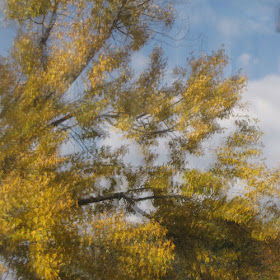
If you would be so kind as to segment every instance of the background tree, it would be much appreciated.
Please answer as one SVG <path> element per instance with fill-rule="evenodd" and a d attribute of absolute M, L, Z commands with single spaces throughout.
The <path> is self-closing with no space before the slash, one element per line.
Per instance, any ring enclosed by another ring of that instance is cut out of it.
<path fill-rule="evenodd" d="M 150 53 L 150 61 L 140 74 L 134 74 L 131 56 L 155 37 L 159 28 L 171 28 L 174 16 L 171 4 L 157 0 L 108 0 L 67 0 L 6 0 L 6 16 L 20 24 L 10 55 L 1 65 L 0 158 L 0 229 L 0 251 L 7 267 L 14 270 L 18 278 L 31 279 L 262 279 L 279 276 L 278 266 L 266 259 L 277 259 L 279 246 L 272 249 L 279 241 L 279 213 L 277 205 L 279 172 L 267 168 L 261 154 L 260 132 L 250 117 L 235 117 L 234 131 L 215 151 L 215 162 L 206 170 L 192 168 L 188 161 L 189 156 L 200 157 L 205 152 L 202 144 L 224 131 L 220 120 L 232 118 L 236 109 L 242 109 L 241 94 L 247 80 L 240 74 L 228 77 L 222 74 L 228 60 L 222 50 L 209 55 L 189 59 L 186 68 L 174 68 L 174 80 L 170 85 L 165 84 L 167 62 L 161 49 L 157 47 Z M 136 145 L 143 152 L 143 159 L 139 164 L 130 165 L 124 157 L 134 149 L 127 145 L 115 149 L 102 145 L 102 139 L 114 129 L 129 139 L 131 146 Z M 158 163 L 156 147 L 160 141 L 166 143 L 168 156 L 164 163 Z M 149 215 L 139 207 L 140 201 L 152 201 L 153 209 Z M 230 196 L 230 188 L 240 184 L 244 191 L 243 195 Z M 136 211 L 143 216 L 138 224 L 132 216 Z M 69 147 L 71 141 L 75 143 L 76 149 Z"/>

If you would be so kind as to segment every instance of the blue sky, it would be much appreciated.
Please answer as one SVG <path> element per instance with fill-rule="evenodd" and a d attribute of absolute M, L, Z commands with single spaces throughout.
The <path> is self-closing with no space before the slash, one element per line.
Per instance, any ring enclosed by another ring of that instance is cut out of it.
<path fill-rule="evenodd" d="M 13 38 L 12 33 L 13 35 L 13 30 L 4 26 L 3 27 L 3 23 L 1 27 L 0 25 L 0 54 L 3 55 L 7 55 L 9 50 L 12 45 Z"/>
<path fill-rule="evenodd" d="M 194 51 L 202 51 L 207 52 L 218 49 L 223 44 L 227 53 L 231 58 L 232 71 L 235 72 L 240 68 L 244 69 L 250 79 L 258 79 L 270 74 L 280 73 L 280 33 L 276 33 L 276 14 L 280 4 L 280 0 L 184 0 L 178 0 L 179 13 L 178 18 L 182 18 L 185 23 L 185 27 L 189 28 L 188 42 L 185 43 L 187 48 L 192 45 Z M 184 55 L 184 50 L 180 48 L 180 50 L 177 54 L 177 60 L 180 61 Z"/>
<path fill-rule="evenodd" d="M 185 47 L 182 41 L 179 48 L 174 53 L 176 63 L 180 63 L 183 57 L 187 55 L 190 51 L 194 51 L 195 53 L 204 52 L 208 53 L 219 48 L 223 45 L 230 59 L 229 72 L 234 74 L 241 68 L 244 73 L 248 76 L 248 85 L 247 90 L 244 94 L 244 99 L 249 102 L 251 114 L 261 120 L 260 126 L 264 132 L 263 141 L 265 145 L 265 156 L 269 159 L 268 164 L 279 167 L 280 159 L 280 147 L 279 143 L 280 135 L 280 33 L 276 32 L 277 17 L 280 7 L 280 0 L 178 0 L 179 13 L 178 18 L 184 19 L 185 24 L 189 31 L 188 40 L 185 40 Z M 172 49 L 167 50 L 172 54 Z"/>
<path fill-rule="evenodd" d="M 245 99 L 249 101 L 252 114 L 262 120 L 261 126 L 265 133 L 264 137 L 265 151 L 266 155 L 270 160 L 273 165 L 278 165 L 280 158 L 280 145 L 278 144 L 280 137 L 280 126 L 279 124 L 280 116 L 280 33 L 276 33 L 276 24 L 277 12 L 280 6 L 280 0 L 177 0 L 176 7 L 178 11 L 177 20 L 177 28 L 182 25 L 178 22 L 182 22 L 183 29 L 178 36 L 186 35 L 185 39 L 178 41 L 169 41 L 172 47 L 164 45 L 166 52 L 169 57 L 170 65 L 180 64 L 184 64 L 186 57 L 192 52 L 197 55 L 202 52 L 207 53 L 219 49 L 222 44 L 231 60 L 227 72 L 235 74 L 241 67 L 243 72 L 247 74 L 249 80 L 247 92 L 245 94 Z M 0 54 L 6 55 L 12 43 L 14 28 L 5 26 L 0 21 Z M 143 65 L 145 61 L 145 54 L 141 53 L 135 56 L 135 62 Z M 0 0 L 0 4 L 4 1 Z"/>
<path fill-rule="evenodd" d="M 176 6 L 178 13 L 178 18 L 182 20 L 184 29 L 179 36 L 186 34 L 186 28 L 189 31 L 185 40 L 177 42 L 172 42 L 172 45 L 178 44 L 178 48 L 168 47 L 168 53 L 174 63 L 180 64 L 191 51 L 197 52 L 208 52 L 212 50 L 217 50 L 223 44 L 227 53 L 231 58 L 231 63 L 232 71 L 235 72 L 240 68 L 244 69 L 250 79 L 258 79 L 270 74 L 280 74 L 280 33 L 276 33 L 276 19 L 277 10 L 280 6 L 280 0 L 178 0 Z M 14 29 L 6 26 L 0 22 L 0 54 L 7 54 L 12 44 L 13 33 Z"/>

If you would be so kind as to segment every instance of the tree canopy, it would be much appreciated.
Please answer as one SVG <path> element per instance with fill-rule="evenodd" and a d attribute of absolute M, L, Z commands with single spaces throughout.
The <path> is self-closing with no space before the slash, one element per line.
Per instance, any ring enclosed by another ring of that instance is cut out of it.
<path fill-rule="evenodd" d="M 171 2 L 160 0 L 6 0 L 6 19 L 17 22 L 18 30 L 9 56 L 2 59 L 0 65 L 0 248 L 2 276 L 8 268 L 12 270 L 16 279 L 244 279 L 276 279 L 280 278 L 279 259 L 279 171 L 267 167 L 262 154 L 261 132 L 256 122 L 243 112 L 242 94 L 246 86 L 246 77 L 241 74 L 226 75 L 224 71 L 228 60 L 223 50 L 187 59 L 185 67 L 176 67 L 171 75 L 163 49 L 157 46 L 151 51 L 149 61 L 143 71 L 135 71 L 132 57 L 164 30 L 171 29 L 175 16 Z M 211 154 L 212 162 L 206 169 L 192 166 L 190 158 L 201 158 L 206 153 Z M 122 136 L 123 145 L 106 145 L 106 138 L 114 132 Z M 205 144 L 214 138 L 219 140 L 212 151 Z M 128 154 L 136 157 L 137 152 L 142 158 L 132 162 L 126 159 Z M 164 147 L 165 159 L 160 161 L 161 152 L 157 147 Z M 231 193 L 234 186 L 242 191 L 238 194 Z M 148 212 L 143 209 L 143 203 L 147 203 Z"/>

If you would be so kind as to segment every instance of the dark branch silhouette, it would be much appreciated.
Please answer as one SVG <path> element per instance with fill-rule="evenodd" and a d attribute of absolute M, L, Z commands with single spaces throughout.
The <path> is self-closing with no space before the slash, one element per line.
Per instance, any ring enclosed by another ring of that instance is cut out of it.
<path fill-rule="evenodd" d="M 130 195 L 126 192 L 116 192 L 118 193 L 114 193 L 106 195 L 100 196 L 95 196 L 97 197 L 91 196 L 86 198 L 82 198 L 78 200 L 78 205 L 80 205 L 81 206 L 104 201 L 116 199 L 121 200 L 119 199 L 124 199 L 131 203 L 132 202 L 137 202 L 146 200 L 159 199 L 169 199 L 173 198 L 178 199 L 188 199 L 188 197 L 183 195 L 176 194 L 172 194 L 168 195 L 169 194 L 163 195 L 152 195 L 141 197 L 134 197 Z"/>

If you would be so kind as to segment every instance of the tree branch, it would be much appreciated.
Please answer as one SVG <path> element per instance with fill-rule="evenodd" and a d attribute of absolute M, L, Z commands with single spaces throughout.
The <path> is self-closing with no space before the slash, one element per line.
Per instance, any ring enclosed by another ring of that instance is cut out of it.
<path fill-rule="evenodd" d="M 69 85 L 62 95 L 64 94 L 79 77 L 87 66 L 88 66 L 95 55 L 100 49 L 100 46 L 99 48 L 93 47 L 88 53 L 84 61 L 81 65 L 82 66 L 78 68 L 72 73 L 67 77 L 68 83 Z M 104 42 L 109 39 L 112 34 L 112 33 L 116 27 L 118 22 L 121 15 L 121 12 L 125 5 L 127 1 L 124 1 L 117 14 L 115 18 L 108 29 L 108 33 L 104 36 L 103 41 Z"/>
<path fill-rule="evenodd" d="M 67 120 L 68 120 L 75 116 L 73 114 L 69 114 L 65 116 L 64 116 L 59 119 L 55 120 L 48 125 L 51 126 L 57 126 L 62 123 L 66 121 Z M 107 113 L 109 114 L 103 114 L 95 117 L 94 119 L 107 118 L 117 118 L 121 115 L 119 114 L 111 114 Z"/>
<path fill-rule="evenodd" d="M 78 200 L 78 205 L 83 206 L 81 205 L 86 205 L 90 204 L 104 201 L 109 200 L 118 199 L 125 198 L 125 193 L 123 192 L 118 192 L 120 193 L 115 193 L 102 196 L 99 196 L 95 197 L 91 196 L 87 198 L 82 198 Z"/>
<path fill-rule="evenodd" d="M 49 126 L 55 126 L 55 127 L 67 120 L 71 119 L 73 116 L 72 114 L 69 114 L 61 118 L 50 123 Z"/>
<path fill-rule="evenodd" d="M 45 29 L 44 23 L 42 26 L 42 35 L 41 37 L 40 44 L 45 45 L 50 35 L 51 31 L 53 28 L 56 21 L 57 16 L 56 11 L 57 13 L 58 3 L 59 2 L 56 2 L 53 8 L 53 9 L 50 21 L 47 27 Z"/>
<path fill-rule="evenodd" d="M 186 199 L 189 197 L 182 195 L 175 194 L 163 195 L 153 195 L 142 197 L 138 197 L 136 198 L 132 196 L 125 192 L 117 192 L 119 193 L 114 193 L 102 196 L 96 196 L 98 197 L 91 196 L 86 198 L 82 198 L 78 200 L 78 205 L 81 206 L 100 202 L 109 200 L 118 199 L 119 200 L 123 198 L 124 199 L 131 203 L 132 202 L 137 202 L 146 200 L 157 199 L 169 199 L 173 198 L 182 199 Z"/>

